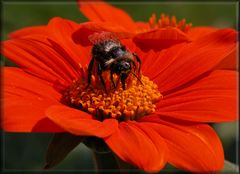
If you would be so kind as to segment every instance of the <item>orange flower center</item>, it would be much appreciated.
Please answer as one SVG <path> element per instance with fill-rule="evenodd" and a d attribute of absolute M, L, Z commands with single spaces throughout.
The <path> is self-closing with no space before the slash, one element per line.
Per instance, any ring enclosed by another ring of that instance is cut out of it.
<path fill-rule="evenodd" d="M 170 16 L 163 14 L 162 13 L 159 19 L 157 21 L 156 14 L 152 14 L 152 15 L 149 19 L 149 25 L 151 29 L 163 28 L 170 27 L 175 27 L 179 29 L 184 32 L 186 32 L 191 28 L 192 24 L 193 23 L 186 23 L 186 21 L 187 20 L 183 19 L 179 21 L 178 22 L 175 16 L 168 17 Z"/>
<path fill-rule="evenodd" d="M 77 108 L 93 115 L 99 120 L 102 120 L 106 118 L 114 118 L 120 120 L 118 121 L 134 120 L 138 119 L 155 111 L 155 102 L 162 98 L 162 96 L 158 89 L 157 85 L 151 81 L 150 81 L 148 77 L 142 75 L 141 80 L 142 84 L 133 76 L 129 75 L 125 90 L 122 89 L 121 83 L 120 81 L 118 85 L 114 90 L 112 86 L 109 86 L 107 94 L 98 81 L 97 83 L 98 79 L 96 76 L 92 76 L 92 85 L 86 89 L 87 83 L 86 69 L 82 68 L 85 72 L 83 77 L 79 79 L 74 81 L 64 93 L 63 96 L 63 101 L 75 108 Z M 109 72 L 106 72 L 104 77 L 106 84 L 110 84 L 110 80 L 107 76 Z M 114 75 L 114 81 L 117 81 L 118 77 Z"/>

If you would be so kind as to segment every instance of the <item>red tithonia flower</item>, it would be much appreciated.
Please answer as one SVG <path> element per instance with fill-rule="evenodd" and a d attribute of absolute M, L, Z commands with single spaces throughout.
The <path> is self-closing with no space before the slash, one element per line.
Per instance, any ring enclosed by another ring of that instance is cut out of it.
<path fill-rule="evenodd" d="M 93 2 L 85 0 L 78 0 L 79 7 L 80 11 L 91 21 L 83 24 L 75 34 L 81 36 L 83 40 L 78 42 L 84 43 L 85 37 L 81 35 L 81 32 L 89 33 L 90 34 L 95 31 L 103 30 L 117 33 L 119 37 L 132 37 L 135 43 L 142 49 L 154 49 L 159 50 L 179 43 L 186 42 L 190 42 L 198 38 L 198 37 L 217 30 L 216 28 L 203 26 L 201 27 L 192 27 L 192 24 L 187 22 L 184 18 L 178 21 L 175 16 L 169 16 L 162 13 L 159 17 L 155 14 L 152 14 L 147 22 L 138 21 L 134 21 L 126 12 L 107 3 L 102 1 L 97 1 Z"/>
<path fill-rule="evenodd" d="M 143 50 L 148 50 L 150 49 L 159 50 L 170 47 L 170 46 L 184 42 L 190 42 L 210 33 L 218 30 L 217 28 L 205 26 L 197 27 L 192 27 L 192 23 L 187 23 L 185 19 L 178 21 L 175 16 L 169 16 L 162 13 L 158 19 L 157 14 L 152 14 L 148 22 L 134 21 L 126 12 L 107 3 L 102 1 L 97 1 L 93 2 L 85 0 L 78 0 L 79 8 L 82 13 L 91 21 L 89 22 L 83 23 L 75 33 L 73 38 L 77 43 L 79 42 L 82 44 L 89 44 L 87 37 L 90 33 L 91 34 L 96 31 L 102 31 L 100 30 L 108 31 L 116 33 L 119 37 L 128 38 L 133 38 L 133 41 Z M 224 59 L 218 67 L 218 68 L 222 68 L 236 70 L 236 52 L 234 52 Z M 84 31 L 85 35 L 80 34 Z"/>
<path fill-rule="evenodd" d="M 112 151 L 122 160 L 147 171 L 159 171 L 168 162 L 178 168 L 193 171 L 218 171 L 223 168 L 224 158 L 223 150 L 220 140 L 214 131 L 207 123 L 230 121 L 236 120 L 236 72 L 228 70 L 215 70 L 216 65 L 236 49 L 236 32 L 231 29 L 218 30 L 198 39 L 194 42 L 178 44 L 160 52 L 149 51 L 144 53 L 134 45 L 131 40 L 121 40 L 128 50 L 137 53 L 142 61 L 141 77 L 142 85 L 133 76 L 129 77 L 132 82 L 127 84 L 127 89 L 123 90 L 121 86 L 107 94 L 100 87 L 101 83 L 96 83 L 99 77 L 95 75 L 92 80 L 92 88 L 86 88 L 87 64 L 89 63 L 91 56 L 89 47 L 84 47 L 73 42 L 72 34 L 79 25 L 71 21 L 59 18 L 53 18 L 47 26 L 28 28 L 34 32 L 4 41 L 2 53 L 8 58 L 19 66 L 19 68 L 4 67 L 3 94 L 3 129 L 8 132 L 67 132 L 79 136 L 97 137 L 103 140 Z"/>
<path fill-rule="evenodd" d="M 98 1 L 78 0 L 79 10 L 91 21 L 82 23 L 76 27 L 72 37 L 75 42 L 85 46 L 91 46 L 91 43 L 87 37 L 95 32 L 107 31 L 115 33 L 118 37 L 123 38 L 132 38 L 135 43 L 139 47 L 143 50 L 148 50 L 152 49 L 157 50 L 161 50 L 180 43 L 187 42 L 191 42 L 210 33 L 218 30 L 217 28 L 205 26 L 194 26 L 193 28 L 191 23 L 187 23 L 185 19 L 178 21 L 175 16 L 169 16 L 161 13 L 159 19 L 155 13 L 150 17 L 148 22 L 138 21 L 134 21 L 126 12 L 107 3 L 100 0 Z M 14 38 L 38 34 L 47 34 L 48 32 L 45 26 L 38 26 L 21 29 L 10 34 L 10 38 Z M 219 69 L 223 69 L 236 70 L 236 50 L 223 60 L 216 68 Z"/>

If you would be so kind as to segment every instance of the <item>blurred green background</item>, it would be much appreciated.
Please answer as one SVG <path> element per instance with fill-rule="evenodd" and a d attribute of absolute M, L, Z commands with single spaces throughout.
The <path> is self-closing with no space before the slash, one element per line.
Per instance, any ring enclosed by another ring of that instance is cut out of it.
<path fill-rule="evenodd" d="M 122 1 L 119 3 L 112 1 L 110 2 L 118 7 L 123 9 L 136 20 L 147 21 L 153 12 L 157 14 L 164 13 L 174 15 L 179 19 L 185 18 L 188 22 L 192 22 L 194 26 L 212 26 L 222 28 L 236 28 L 236 15 L 237 2 L 210 2 L 166 2 L 154 2 L 148 3 L 144 1 L 136 2 L 126 2 Z M 72 20 L 76 22 L 83 22 L 87 20 L 79 11 L 75 1 L 24 1 L 10 1 L 4 0 L 2 3 L 2 39 L 7 40 L 7 34 L 18 29 L 29 26 L 38 25 L 46 25 L 52 17 L 58 16 Z M 51 134 L 46 134 L 34 133 L 30 134 L 16 133 L 3 133 L 3 169 L 6 171 L 41 171 L 44 164 L 45 152 L 47 148 L 48 142 L 51 138 Z M 80 145 L 59 165 L 51 171 L 59 170 L 64 171 L 80 171 L 93 170 L 94 166 L 91 153 L 84 145 Z M 237 134 L 237 123 L 224 123 L 213 125 L 222 140 L 225 151 L 225 156 L 227 160 L 236 163 L 236 148 L 237 144 L 236 140 Z M 15 65 L 8 61 L 4 61 L 5 66 L 12 66 Z"/>

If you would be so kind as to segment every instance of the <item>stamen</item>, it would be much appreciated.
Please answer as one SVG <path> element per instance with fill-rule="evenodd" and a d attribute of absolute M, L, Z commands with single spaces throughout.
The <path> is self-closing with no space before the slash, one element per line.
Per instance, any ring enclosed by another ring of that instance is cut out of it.
<path fill-rule="evenodd" d="M 158 87 L 154 82 L 150 81 L 148 77 L 142 75 L 141 80 L 142 84 L 134 77 L 130 75 L 128 78 L 131 79 L 126 83 L 127 89 L 123 90 L 120 83 L 116 89 L 110 89 L 107 94 L 103 89 L 98 87 L 96 83 L 90 87 L 86 89 L 87 83 L 84 77 L 73 82 L 71 86 L 67 89 L 63 95 L 63 101 L 71 106 L 79 109 L 89 113 L 95 116 L 97 120 L 102 120 L 108 118 L 114 118 L 120 121 L 131 120 L 136 120 L 155 111 L 155 103 L 162 98 L 162 94 L 158 91 Z M 92 81 L 96 81 L 96 77 L 93 76 Z M 116 75 L 113 79 L 117 80 Z"/>
<path fill-rule="evenodd" d="M 156 24 L 156 14 L 151 14 L 153 15 L 149 18 L 149 22 L 150 28 L 154 28 L 157 27 Z"/>
<path fill-rule="evenodd" d="M 186 23 L 186 21 L 187 20 L 183 19 L 178 22 L 177 21 L 176 17 L 175 16 L 169 17 L 168 15 L 162 14 L 161 14 L 159 19 L 158 20 L 156 24 L 156 16 L 157 15 L 153 14 L 152 15 L 149 19 L 149 25 L 151 29 L 161 28 L 172 27 L 176 27 L 181 30 L 181 31 L 186 32 L 192 27 L 192 24 L 190 23 Z"/>

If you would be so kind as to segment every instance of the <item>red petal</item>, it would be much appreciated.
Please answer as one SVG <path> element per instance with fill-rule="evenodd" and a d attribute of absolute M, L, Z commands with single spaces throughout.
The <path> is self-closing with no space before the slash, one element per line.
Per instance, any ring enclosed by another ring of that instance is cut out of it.
<path fill-rule="evenodd" d="M 224 59 L 215 67 L 215 69 L 219 69 L 232 70 L 237 70 L 237 49 L 236 49 Z"/>
<path fill-rule="evenodd" d="M 140 21 L 136 21 L 138 22 L 135 22 L 135 25 L 138 27 L 136 28 L 140 31 L 143 30 L 147 29 L 145 30 L 150 30 L 151 29 L 149 23 Z"/>
<path fill-rule="evenodd" d="M 63 57 L 53 50 L 50 46 L 40 42 L 25 38 L 25 39 L 21 38 L 21 39 L 8 40 L 3 43 L 3 54 L 8 58 L 20 66 L 26 71 L 32 73 L 38 77 L 51 82 L 60 81 L 64 83 L 68 83 L 77 77 L 77 74 L 71 66 Z"/>
<path fill-rule="evenodd" d="M 135 24 L 131 17 L 124 11 L 118 8 L 114 7 L 107 3 L 101 1 L 95 2 L 88 1 L 84 0 L 78 0 L 79 8 L 82 13 L 90 20 L 96 22 L 110 22 L 116 25 L 120 25 L 125 28 L 126 26 L 130 31 L 134 31 L 136 28 Z"/>
<path fill-rule="evenodd" d="M 193 172 L 206 172 L 211 173 L 219 171 L 223 168 L 224 160 L 224 155 L 222 146 L 221 142 L 215 132 L 210 126 L 202 124 L 184 124 L 180 125 L 164 121 L 153 116 L 145 116 L 142 121 L 161 135 L 165 140 L 168 146 L 169 150 L 169 163 L 178 168 Z M 153 122 L 151 123 L 145 123 L 147 122 Z"/>
<path fill-rule="evenodd" d="M 119 125 L 119 129 L 113 134 L 111 136 L 104 139 L 105 141 L 112 150 L 115 153 L 123 160 L 136 166 L 147 171 L 158 171 L 162 169 L 166 163 L 167 159 L 167 148 L 165 143 L 159 135 L 149 127 L 135 122 L 121 122 Z"/>
<path fill-rule="evenodd" d="M 55 17 L 50 20 L 47 26 L 31 27 L 26 28 L 22 29 L 10 34 L 11 37 L 17 39 L 22 38 L 26 38 L 36 40 L 39 42 L 43 42 L 45 44 L 49 46 L 53 49 L 59 54 L 66 59 L 64 60 L 68 62 L 74 67 L 75 71 L 79 69 L 79 63 L 81 63 L 84 67 L 89 61 L 91 56 L 89 48 L 85 48 L 80 45 L 75 44 L 72 39 L 72 34 L 80 25 L 69 20 L 63 19 L 59 17 Z"/>
<path fill-rule="evenodd" d="M 11 132 L 58 132 L 63 130 L 51 121 L 45 117 L 45 109 L 54 104 L 60 103 L 59 102 L 61 95 L 58 93 L 50 86 L 46 82 L 27 74 L 21 70 L 17 68 L 4 68 L 3 79 L 4 79 L 3 84 L 4 85 L 3 92 L 3 112 L 3 130 Z"/>
<path fill-rule="evenodd" d="M 175 60 L 180 52 L 184 49 L 186 45 L 184 44 L 179 44 L 173 47 L 156 52 L 152 50 L 151 50 L 147 52 L 138 52 L 142 62 L 142 71 L 144 75 L 146 75 L 151 78 L 157 76 L 162 73 L 166 70 L 168 70 L 168 69 Z M 161 87 L 160 84 L 159 87 Z"/>
<path fill-rule="evenodd" d="M 154 49 L 155 50 L 161 50 L 180 43 L 184 42 L 188 42 L 190 41 L 189 37 L 185 33 L 180 30 L 176 28 L 173 28 L 169 27 L 167 28 L 152 30 L 138 34 L 133 38 L 134 41 L 141 49 L 146 50 Z"/>
<path fill-rule="evenodd" d="M 15 39 L 3 42 L 3 54 L 17 64 L 23 67 L 26 71 L 34 74 L 39 77 L 47 80 L 52 82 L 59 81 L 66 83 L 70 82 L 74 79 L 78 78 L 81 74 L 79 63 L 83 64 L 83 66 L 88 63 L 90 57 L 90 53 L 89 49 L 84 48 L 76 44 L 72 40 L 72 33 L 75 29 L 79 27 L 76 23 L 66 20 L 59 18 L 53 18 L 48 25 L 48 34 L 44 36 L 44 32 L 38 35 L 32 35 L 26 36 L 24 30 L 18 33 L 19 39 Z M 38 28 L 34 29 L 38 31 Z M 20 33 L 22 35 L 20 38 Z"/>
<path fill-rule="evenodd" d="M 85 48 L 80 45 L 75 44 L 73 40 L 72 39 L 72 35 L 80 26 L 81 25 L 75 23 L 72 21 L 60 18 L 61 17 L 56 17 L 52 19 L 51 19 L 49 23 L 48 24 L 49 32 L 51 32 L 51 36 L 54 37 L 50 40 L 54 41 L 54 45 L 59 45 L 60 49 L 56 50 L 68 59 L 72 60 L 71 63 L 75 68 L 76 69 L 80 68 L 79 67 L 79 63 L 83 65 L 84 66 L 89 63 L 91 55 L 89 48 Z"/>
<path fill-rule="evenodd" d="M 43 80 L 42 80 L 24 72 L 24 71 L 19 68 L 8 67 L 4 67 L 6 68 L 3 68 L 3 75 L 4 90 L 6 90 L 11 94 L 19 94 L 19 95 L 24 97 L 26 94 L 26 97 L 35 96 L 47 98 L 53 101 L 59 101 L 62 95 L 55 90 L 54 90 L 52 85 Z M 30 96 L 27 95 L 30 94 Z"/>
<path fill-rule="evenodd" d="M 13 39 L 16 38 L 24 37 L 28 37 L 34 35 L 34 36 L 39 35 L 49 35 L 49 32 L 46 26 L 35 26 L 31 27 L 27 27 L 22 29 L 20 29 L 9 34 L 9 37 Z"/>
<path fill-rule="evenodd" d="M 105 119 L 103 122 L 93 119 L 93 117 L 87 113 L 82 111 L 65 106 L 61 105 L 56 105 L 51 107 L 45 112 L 49 119 L 50 119 L 65 130 L 71 133 L 76 135 L 87 136 L 94 136 L 102 138 L 110 135 L 116 131 L 118 123 L 115 119 Z"/>
<path fill-rule="evenodd" d="M 163 98 L 157 105 L 157 109 L 156 113 L 162 117 L 172 118 L 192 121 L 201 122 L 218 122 L 233 121 L 237 120 L 237 76 L 238 74 L 234 71 L 229 71 L 219 70 L 214 72 L 208 76 L 198 81 L 192 85 L 176 92 L 168 95 Z"/>
<path fill-rule="evenodd" d="M 188 44 L 177 45 L 165 51 L 161 58 L 155 60 L 152 64 L 151 69 L 159 68 L 157 72 L 151 71 L 150 73 L 146 74 L 158 84 L 161 92 L 164 93 L 180 86 L 190 81 L 215 67 L 218 63 L 228 56 L 236 47 L 236 32 L 231 29 L 224 29 L 212 33 L 193 42 Z M 163 65 L 160 64 L 163 63 Z"/>
<path fill-rule="evenodd" d="M 190 29 L 187 33 L 188 36 L 193 40 L 195 40 L 205 36 L 210 33 L 213 32 L 217 31 L 217 28 L 209 27 L 194 27 Z"/>

